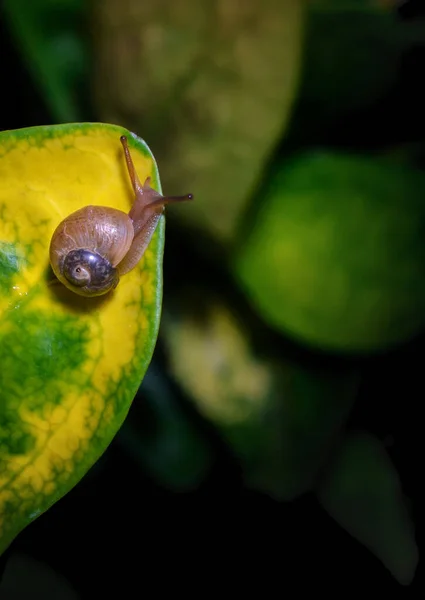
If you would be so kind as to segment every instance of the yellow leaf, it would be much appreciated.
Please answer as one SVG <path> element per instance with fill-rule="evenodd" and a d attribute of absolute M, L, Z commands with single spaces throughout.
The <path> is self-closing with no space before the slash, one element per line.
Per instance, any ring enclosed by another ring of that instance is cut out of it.
<path fill-rule="evenodd" d="M 81 298 L 60 284 L 51 285 L 52 274 L 49 264 L 49 244 L 54 229 L 68 214 L 88 204 L 109 206 L 128 212 L 134 198 L 119 137 L 127 135 L 135 167 L 142 181 L 150 175 L 154 189 L 161 190 L 155 161 L 144 141 L 120 127 L 102 124 L 70 124 L 57 126 L 38 127 L 0 133 L 0 347 L 1 359 L 0 424 L 0 553 L 24 527 L 70 490 L 104 452 L 124 420 L 152 356 L 158 332 L 162 294 L 162 260 L 164 237 L 164 220 L 162 216 L 146 253 L 137 267 L 122 278 L 116 289 L 105 297 Z"/>

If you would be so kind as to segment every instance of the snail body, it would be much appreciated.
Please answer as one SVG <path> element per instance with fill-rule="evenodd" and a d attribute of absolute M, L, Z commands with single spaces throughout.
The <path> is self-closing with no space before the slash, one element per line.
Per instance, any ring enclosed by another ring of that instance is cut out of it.
<path fill-rule="evenodd" d="M 96 206 L 87 206 L 76 211 L 70 215 L 59 224 L 53 234 L 50 245 L 50 263 L 53 271 L 58 280 L 69 289 L 78 294 L 86 297 L 103 295 L 116 288 L 122 275 L 126 274 L 138 264 L 150 242 L 166 203 L 193 199 L 191 195 L 165 197 L 151 187 L 149 177 L 142 186 L 134 169 L 126 138 L 122 135 L 121 142 L 123 146 L 128 170 L 135 195 L 135 200 L 128 214 L 112 207 Z"/>

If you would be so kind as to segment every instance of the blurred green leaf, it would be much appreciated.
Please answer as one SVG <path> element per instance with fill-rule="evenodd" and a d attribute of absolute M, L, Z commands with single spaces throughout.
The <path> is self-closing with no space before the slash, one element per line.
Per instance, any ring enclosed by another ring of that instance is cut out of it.
<path fill-rule="evenodd" d="M 334 11 L 310 11 L 306 36 L 305 67 L 300 95 L 311 106 L 330 115 L 344 111 L 353 110 L 369 106 L 383 97 L 397 81 L 402 56 L 406 49 L 414 44 L 422 43 L 425 35 L 425 24 L 408 24 L 397 20 L 393 14 L 377 10 L 344 12 L 339 5 Z"/>
<path fill-rule="evenodd" d="M 388 107 L 392 95 L 403 95 L 401 78 L 404 59 L 413 48 L 423 44 L 425 37 L 425 22 L 404 22 L 378 0 L 370 1 L 319 0 L 310 4 L 306 20 L 302 72 L 297 101 L 293 114 L 289 136 L 296 145 L 309 144 L 311 140 L 320 140 L 336 129 L 343 118 L 348 126 L 348 132 L 341 132 L 337 135 L 350 135 L 350 116 L 361 122 L 361 115 L 372 110 L 379 110 L 377 106 Z M 380 134 L 381 141 L 391 135 L 391 114 L 388 115 L 389 131 Z M 368 126 L 364 124 L 363 142 L 368 135 Z M 395 110 L 398 106 L 394 98 Z"/>
<path fill-rule="evenodd" d="M 0 596 L 2 600 L 16 600 L 34 598 L 32 599 L 41 598 L 44 600 L 81 600 L 81 596 L 75 591 L 67 579 L 47 564 L 36 559 L 31 556 L 19 553 L 13 553 L 7 562 L 6 567 L 0 585 Z"/>
<path fill-rule="evenodd" d="M 131 125 L 134 130 L 140 131 L 153 149 L 160 165 L 164 189 L 190 191 L 198 199 L 181 214 L 176 216 L 204 229 L 223 242 L 229 241 L 249 195 L 253 193 L 263 170 L 287 126 L 298 83 L 305 0 L 258 0 L 242 3 L 181 0 L 165 0 L 160 3 L 131 0 L 97 0 L 94 4 L 95 60 L 94 83 L 99 114 L 103 120 Z"/>
<path fill-rule="evenodd" d="M 374 12 L 389 8 L 392 5 L 396 4 L 397 0 L 310 0 L 311 9 L 319 11 L 346 12 L 344 11 L 355 12 Z"/>
<path fill-rule="evenodd" d="M 207 475 L 213 461 L 213 452 L 207 441 L 202 435 L 181 408 L 170 387 L 165 375 L 154 361 L 148 370 L 129 419 L 125 422 L 116 439 L 150 474 L 160 485 L 174 491 L 182 492 L 197 489 Z"/>
<path fill-rule="evenodd" d="M 83 36 L 84 13 L 86 5 L 83 0 L 4 0 L 3 7 L 7 22 L 16 44 L 43 98 L 52 114 L 52 120 L 58 122 L 76 122 L 84 119 L 82 112 L 79 95 L 87 84 L 89 68 L 87 50 Z"/>
<path fill-rule="evenodd" d="M 282 449 L 282 469 L 281 480 L 284 499 L 288 500 L 312 489 L 318 476 L 325 467 L 343 431 L 358 391 L 360 382 L 360 374 L 353 368 L 346 368 L 341 371 L 329 369 L 306 368 L 289 362 L 281 366 L 286 375 L 286 380 L 280 391 L 280 401 L 282 405 L 282 413 L 279 425 Z"/>
<path fill-rule="evenodd" d="M 423 242 L 425 226 L 425 175 L 421 171 L 397 166 L 372 157 L 315 152 L 295 157 L 279 167 L 267 183 L 250 230 L 240 233 L 241 244 L 234 261 L 234 272 L 243 289 L 261 315 L 275 328 L 315 346 L 338 351 L 365 352 L 381 350 L 414 337 L 425 326 L 425 246 Z"/>
<path fill-rule="evenodd" d="M 358 386 L 358 375 L 350 369 L 338 373 L 330 370 L 306 368 L 288 360 L 276 362 L 255 352 L 250 341 L 250 334 L 245 325 L 224 302 L 209 294 L 201 300 L 187 294 L 179 307 L 173 302 L 172 312 L 164 311 L 162 327 L 171 370 L 182 389 L 192 400 L 200 414 L 214 426 L 239 460 L 246 485 L 280 500 L 289 500 L 312 488 L 320 471 L 325 465 L 350 411 Z"/>
<path fill-rule="evenodd" d="M 323 507 L 340 525 L 378 557 L 400 584 L 407 585 L 412 582 L 418 563 L 418 551 L 415 539 L 413 525 L 404 501 L 400 481 L 395 469 L 380 441 L 369 434 L 352 433 L 347 438 L 338 452 L 334 463 L 318 488 L 317 495 Z"/>

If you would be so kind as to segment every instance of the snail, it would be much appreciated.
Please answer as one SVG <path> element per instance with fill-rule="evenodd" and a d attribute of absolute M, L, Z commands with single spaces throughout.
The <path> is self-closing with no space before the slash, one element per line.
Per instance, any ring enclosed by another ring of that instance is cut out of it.
<path fill-rule="evenodd" d="M 121 277 L 130 271 L 138 264 L 147 248 L 166 204 L 193 199 L 192 194 L 164 197 L 150 186 L 150 177 L 142 186 L 136 173 L 129 149 L 126 136 L 120 138 L 123 147 L 128 172 L 135 195 L 133 204 L 128 214 L 115 208 L 100 206 L 87 206 L 76 211 L 63 220 L 54 231 L 50 245 L 50 263 L 57 280 L 78 295 L 88 297 L 104 295 L 117 287 Z"/>

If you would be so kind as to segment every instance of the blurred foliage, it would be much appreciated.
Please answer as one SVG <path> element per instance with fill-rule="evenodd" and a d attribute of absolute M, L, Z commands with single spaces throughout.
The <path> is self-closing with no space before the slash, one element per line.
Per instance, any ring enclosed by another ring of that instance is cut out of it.
<path fill-rule="evenodd" d="M 1 596 L 2 600 L 19 600 L 25 598 L 43 598 L 43 600 L 80 600 L 80 596 L 72 588 L 67 580 L 61 576 L 50 567 L 43 563 L 23 554 L 14 554 L 9 561 L 2 579 L 1 586 Z M 24 571 L 26 577 L 21 577 Z"/>
<path fill-rule="evenodd" d="M 84 28 L 84 12 L 86 3 L 82 0 L 3 0 L 3 9 L 12 33 L 21 52 L 24 60 L 52 115 L 52 121 L 57 123 L 84 120 L 83 107 L 88 103 L 84 96 L 89 71 L 88 48 L 83 34 Z"/>
<path fill-rule="evenodd" d="M 208 0 L 195 3 L 190 0 L 145 3 L 138 0 L 100 0 L 93 2 L 95 70 L 94 89 L 98 114 L 103 121 L 124 123 L 146 136 L 160 165 L 164 190 L 190 190 L 198 200 L 188 206 L 184 218 L 225 242 L 230 242 L 237 221 L 265 166 L 287 125 L 297 86 L 301 51 L 304 0 L 250 0 L 243 3 L 232 0 L 212 3 Z"/>
<path fill-rule="evenodd" d="M 397 84 L 403 59 L 407 50 L 423 42 L 425 38 L 425 22 L 408 23 L 400 21 L 393 10 L 382 11 L 382 5 L 377 1 L 356 1 L 352 2 L 319 0 L 313 3 L 306 20 L 305 46 L 302 78 L 297 103 L 297 110 L 300 114 L 296 135 L 298 143 L 318 135 L 327 127 L 331 127 L 345 115 L 367 109 L 384 99 Z M 387 131 L 380 130 L 381 140 L 389 141 L 393 132 L 390 122 Z"/>
<path fill-rule="evenodd" d="M 196 427 L 181 406 L 160 365 L 153 360 L 145 377 L 140 391 L 134 402 L 130 418 L 123 425 L 118 440 L 130 455 L 161 485 L 171 490 L 181 492 L 197 489 L 206 478 L 214 460 L 214 452 L 209 442 Z"/>
<path fill-rule="evenodd" d="M 319 348 L 353 352 L 382 350 L 415 336 L 425 325 L 425 246 L 423 241 L 425 228 L 425 175 L 420 170 L 388 164 L 374 157 L 314 152 L 287 159 L 265 185 L 261 202 L 250 230 L 241 233 L 242 242 L 235 258 L 235 272 L 246 292 L 261 314 L 275 327 Z"/>
<path fill-rule="evenodd" d="M 330 351 L 368 352 L 392 348 L 422 332 L 424 289 L 423 197 L 425 156 L 422 79 L 425 51 L 425 22 L 400 19 L 393 0 L 300 0 L 201 3 L 92 0 L 90 8 L 80 0 L 39 0 L 29 3 L 6 0 L 3 7 L 16 43 L 55 121 L 95 119 L 117 122 L 144 136 L 158 161 L 163 187 L 167 193 L 194 192 L 196 201 L 178 215 L 168 214 L 164 308 L 160 339 L 167 358 L 157 354 L 117 440 L 160 485 L 174 491 L 196 490 L 206 482 L 217 460 L 218 440 L 210 435 L 212 429 L 239 463 L 245 485 L 279 499 L 291 500 L 316 486 L 319 500 L 338 523 L 376 555 L 402 584 L 412 580 L 417 561 L 417 550 L 397 475 L 380 443 L 370 435 L 344 434 L 366 363 L 320 361 Z M 269 341 L 258 348 L 257 329 Z M 287 349 L 298 343 L 300 353 Z"/>
<path fill-rule="evenodd" d="M 399 4 L 399 0 L 310 0 L 310 6 L 312 10 L 316 10 L 324 12 L 333 12 L 351 13 L 360 12 L 362 13 L 387 11 L 394 8 Z"/>
<path fill-rule="evenodd" d="M 412 582 L 418 563 L 418 550 L 415 539 L 413 525 L 404 501 L 400 479 L 381 442 L 373 436 L 363 433 L 350 433 L 346 438 L 318 489 L 319 500 L 327 512 L 354 537 L 369 548 L 384 564 L 401 584 L 406 585 Z"/>
<path fill-rule="evenodd" d="M 163 342 L 167 349 L 171 372 L 204 418 L 213 423 L 238 459 L 242 467 L 245 484 L 252 489 L 260 490 L 277 499 L 289 500 L 311 489 L 319 472 L 323 467 L 345 423 L 358 389 L 359 377 L 357 371 L 350 368 L 337 372 L 333 369 L 306 367 L 293 360 L 279 360 L 273 357 L 273 350 L 267 354 L 254 348 L 248 323 L 221 297 L 211 291 L 202 294 L 195 288 L 183 288 L 168 306 L 163 318 L 162 331 Z"/>

